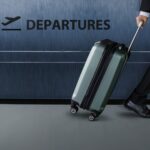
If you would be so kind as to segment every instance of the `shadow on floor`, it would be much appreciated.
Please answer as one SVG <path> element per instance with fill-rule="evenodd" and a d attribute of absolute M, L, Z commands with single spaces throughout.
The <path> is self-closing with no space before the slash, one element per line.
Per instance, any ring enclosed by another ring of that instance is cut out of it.
<path fill-rule="evenodd" d="M 117 114 L 119 115 L 119 116 L 123 118 L 133 119 L 138 118 L 142 118 L 140 117 L 135 113 L 133 112 L 122 112 Z"/>

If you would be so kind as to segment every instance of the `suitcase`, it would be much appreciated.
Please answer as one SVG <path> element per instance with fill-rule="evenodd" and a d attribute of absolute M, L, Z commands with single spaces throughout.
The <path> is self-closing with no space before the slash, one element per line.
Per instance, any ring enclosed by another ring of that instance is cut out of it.
<path fill-rule="evenodd" d="M 128 49 L 124 44 L 120 44 L 107 39 L 99 42 L 96 42 L 92 48 L 86 61 L 74 91 L 72 97 L 71 104 L 71 108 L 70 110 L 72 114 L 74 114 L 78 112 L 79 107 L 83 109 L 89 110 L 91 113 L 89 116 L 89 120 L 92 121 L 96 118 L 103 112 L 108 100 L 111 95 L 116 84 L 121 71 L 123 68 L 130 55 L 130 50 L 133 43 L 139 30 L 142 25 L 142 23 L 141 23 L 136 32 L 133 38 L 129 47 Z"/>

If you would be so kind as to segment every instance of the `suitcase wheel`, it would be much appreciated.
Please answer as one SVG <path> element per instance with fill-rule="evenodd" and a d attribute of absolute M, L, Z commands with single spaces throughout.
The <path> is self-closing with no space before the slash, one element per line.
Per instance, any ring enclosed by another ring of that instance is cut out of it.
<path fill-rule="evenodd" d="M 76 114 L 78 111 L 78 107 L 76 106 L 72 107 L 71 107 L 70 111 L 72 114 Z"/>
<path fill-rule="evenodd" d="M 70 111 L 72 114 L 76 114 L 78 112 L 79 108 L 78 107 L 78 103 L 74 102 L 76 101 L 71 101 L 71 107 Z"/>
<path fill-rule="evenodd" d="M 94 121 L 96 117 L 97 118 L 100 114 L 99 112 L 92 112 L 89 116 L 89 121 Z"/>
<path fill-rule="evenodd" d="M 94 115 L 90 114 L 92 115 L 89 115 L 89 121 L 94 121 L 95 119 Z"/>

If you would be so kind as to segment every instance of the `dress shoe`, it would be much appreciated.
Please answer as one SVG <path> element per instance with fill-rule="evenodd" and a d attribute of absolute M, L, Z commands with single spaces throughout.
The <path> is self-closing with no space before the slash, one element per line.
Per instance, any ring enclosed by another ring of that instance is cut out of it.
<path fill-rule="evenodd" d="M 135 103 L 131 100 L 127 100 L 124 104 L 125 107 L 130 110 L 133 111 L 140 116 L 146 118 L 150 118 L 150 109 L 144 104 L 137 104 Z"/>

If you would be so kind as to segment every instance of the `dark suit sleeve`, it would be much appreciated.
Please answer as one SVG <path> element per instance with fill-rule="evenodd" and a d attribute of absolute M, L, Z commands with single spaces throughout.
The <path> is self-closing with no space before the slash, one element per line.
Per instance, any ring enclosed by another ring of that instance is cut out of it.
<path fill-rule="evenodd" d="M 149 12 L 150 14 L 150 0 L 142 0 L 141 6 L 140 9 L 142 11 Z"/>

